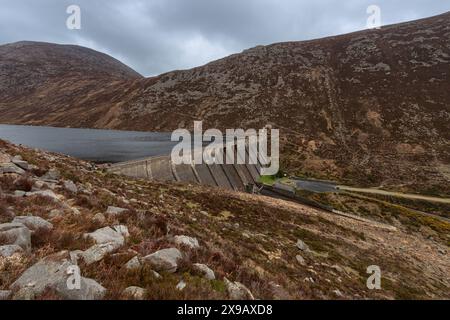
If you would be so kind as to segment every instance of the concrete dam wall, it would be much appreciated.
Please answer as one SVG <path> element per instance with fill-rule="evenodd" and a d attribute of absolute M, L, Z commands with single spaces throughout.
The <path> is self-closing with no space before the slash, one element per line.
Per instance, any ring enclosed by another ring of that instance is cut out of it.
<path fill-rule="evenodd" d="M 109 168 L 109 172 L 137 178 L 141 178 L 158 181 L 171 182 L 182 182 L 206 185 L 214 187 L 218 187 L 240 191 L 243 191 L 248 184 L 255 184 L 259 181 L 261 167 L 259 163 L 257 165 L 245 164 L 217 164 L 209 165 L 205 164 L 197 165 L 185 165 L 187 164 L 177 165 L 173 164 L 170 156 L 160 156 L 114 164 Z M 248 150 L 246 150 L 246 156 L 248 160 Z M 235 149 L 235 155 L 237 158 L 237 153 Z"/>

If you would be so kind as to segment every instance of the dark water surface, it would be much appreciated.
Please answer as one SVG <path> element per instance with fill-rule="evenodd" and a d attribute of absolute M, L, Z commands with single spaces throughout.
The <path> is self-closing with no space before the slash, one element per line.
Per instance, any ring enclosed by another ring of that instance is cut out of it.
<path fill-rule="evenodd" d="M 33 126 L 9 125 L 0 125 L 0 139 L 7 140 L 15 144 L 21 144 L 26 146 L 64 154 L 78 158 L 102 163 L 109 162 L 113 163 L 137 159 L 146 157 L 170 154 L 173 147 L 177 142 L 170 142 L 171 133 L 138 132 L 130 131 L 86 129 L 61 128 Z"/>

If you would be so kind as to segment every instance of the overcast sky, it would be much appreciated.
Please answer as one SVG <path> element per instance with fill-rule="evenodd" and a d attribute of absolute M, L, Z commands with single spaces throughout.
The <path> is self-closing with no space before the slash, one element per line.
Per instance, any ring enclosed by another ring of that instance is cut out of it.
<path fill-rule="evenodd" d="M 383 25 L 436 15 L 450 10 L 450 0 L 268 0 L 82 0 L 0 0 L 0 44 L 25 40 L 42 41 L 83 45 L 110 54 L 146 76 L 155 75 L 172 70 L 191 68 L 245 49 L 256 45 L 293 40 L 306 40 L 364 29 L 368 16 L 366 10 L 369 5 L 376 4 L 381 8 L 381 16 Z M 66 26 L 66 21 L 69 16 L 66 12 L 67 7 L 74 4 L 81 8 L 81 30 L 69 30 Z"/>

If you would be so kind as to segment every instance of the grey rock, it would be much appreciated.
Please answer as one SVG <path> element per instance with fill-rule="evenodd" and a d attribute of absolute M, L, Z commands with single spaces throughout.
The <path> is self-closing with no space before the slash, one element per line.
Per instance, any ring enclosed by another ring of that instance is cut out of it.
<path fill-rule="evenodd" d="M 303 241 L 299 239 L 297 242 L 296 247 L 301 250 L 307 252 L 311 251 L 310 250 L 308 245 L 303 242 Z"/>
<path fill-rule="evenodd" d="M 106 289 L 94 280 L 92 279 L 82 277 L 80 283 L 80 289 L 76 289 L 70 290 L 67 285 L 67 280 L 58 282 L 55 289 L 60 297 L 66 300 L 98 300 L 102 299 L 105 295 L 107 291 Z"/>
<path fill-rule="evenodd" d="M 14 158 L 12 159 L 12 163 L 13 163 L 17 166 L 24 170 L 29 170 L 30 166 L 29 166 L 28 162 L 21 160 L 23 159 L 18 159 Z"/>
<path fill-rule="evenodd" d="M 34 183 L 31 191 L 39 191 L 47 184 L 44 181 L 40 180 L 36 180 Z"/>
<path fill-rule="evenodd" d="M 18 216 L 14 218 L 13 223 L 21 223 L 24 225 L 33 232 L 38 230 L 42 230 L 49 231 L 53 229 L 53 224 L 40 217 L 36 216 Z"/>
<path fill-rule="evenodd" d="M 72 193 L 77 193 L 78 191 L 78 189 L 76 185 L 73 181 L 67 180 L 68 181 L 64 181 L 64 188 L 68 191 Z"/>
<path fill-rule="evenodd" d="M 29 252 L 31 248 L 31 233 L 29 229 L 24 225 L 20 223 L 8 223 L 0 225 L 0 236 L 5 238 L 8 242 L 4 244 L 14 244 L 19 246 L 25 251 Z"/>
<path fill-rule="evenodd" d="M 194 265 L 193 263 L 193 269 L 197 271 L 202 274 L 205 279 L 210 280 L 215 280 L 215 275 L 214 271 L 204 264 L 195 263 Z"/>
<path fill-rule="evenodd" d="M 2 163 L 4 164 L 0 164 L 0 174 L 17 174 L 21 175 L 25 173 L 25 170 L 12 163 Z"/>
<path fill-rule="evenodd" d="M 182 280 L 182 281 L 179 282 L 176 287 L 177 290 L 181 291 L 187 286 L 186 282 Z"/>
<path fill-rule="evenodd" d="M 77 265 L 80 258 L 81 256 L 82 258 L 83 251 L 81 250 L 73 250 L 75 251 L 71 251 L 69 254 L 71 262 L 75 265 Z"/>
<path fill-rule="evenodd" d="M 56 169 L 50 169 L 47 173 L 40 177 L 43 180 L 51 181 L 55 181 L 60 179 L 60 174 L 58 170 Z"/>
<path fill-rule="evenodd" d="M 174 242 L 179 245 L 184 245 L 189 247 L 192 249 L 196 249 L 200 247 L 199 244 L 198 240 L 195 238 L 182 235 L 178 236 L 175 236 L 174 238 Z"/>
<path fill-rule="evenodd" d="M 164 271 L 170 273 L 175 273 L 178 267 L 178 263 L 182 258 L 182 254 L 178 249 L 174 248 L 170 248 L 168 249 L 164 249 L 156 252 L 143 258 L 144 263 L 148 263 L 157 271 Z"/>
<path fill-rule="evenodd" d="M 336 289 L 337 290 L 333 290 L 333 292 L 336 296 L 341 297 L 343 297 L 344 296 L 340 290 Z"/>
<path fill-rule="evenodd" d="M 12 294 L 12 292 L 8 290 L 0 290 L 0 301 L 5 300 L 11 299 L 10 298 Z"/>
<path fill-rule="evenodd" d="M 21 247 L 17 245 L 3 245 L 5 246 L 0 246 L 0 257 L 9 257 L 17 253 L 22 253 L 23 251 L 22 247 Z"/>
<path fill-rule="evenodd" d="M 94 232 L 85 234 L 84 237 L 93 239 L 97 244 L 100 244 L 115 243 L 121 246 L 123 245 L 125 240 L 123 235 L 109 227 L 105 227 L 97 230 Z"/>
<path fill-rule="evenodd" d="M 48 256 L 44 258 L 26 270 L 10 287 L 10 289 L 18 292 L 15 296 L 16 299 L 25 299 L 34 295 L 38 295 L 43 293 L 45 289 L 50 288 L 55 289 L 58 283 L 67 281 L 68 276 L 67 272 L 72 264 L 68 251 L 62 251 L 62 252 Z"/>
<path fill-rule="evenodd" d="M 26 193 L 25 191 L 20 190 L 16 190 L 14 193 L 14 197 L 20 197 L 18 198 L 23 197 L 24 197 Z"/>
<path fill-rule="evenodd" d="M 131 287 L 127 287 L 123 292 L 123 296 L 124 295 L 129 298 L 136 300 L 143 300 L 145 299 L 146 291 L 145 289 L 135 286 L 129 286 Z"/>
<path fill-rule="evenodd" d="M 109 216 L 117 216 L 122 214 L 128 212 L 128 209 L 121 208 L 112 206 L 110 206 L 107 208 L 106 215 Z"/>
<path fill-rule="evenodd" d="M 301 255 L 297 255 L 296 258 L 297 262 L 302 265 L 304 266 L 306 265 L 306 261 L 304 259 Z"/>
<path fill-rule="evenodd" d="M 24 195 L 27 197 L 35 196 L 39 196 L 48 197 L 54 200 L 60 201 L 59 200 L 58 196 L 52 191 L 50 190 L 44 190 L 42 191 L 36 191 L 28 192 Z"/>
<path fill-rule="evenodd" d="M 129 270 L 133 270 L 138 269 L 141 267 L 141 264 L 138 257 L 136 256 L 130 260 L 125 264 L 125 268 Z"/>
<path fill-rule="evenodd" d="M 254 296 L 252 294 L 249 289 L 239 282 L 232 282 L 230 281 L 226 278 L 224 278 L 224 282 L 226 286 L 228 294 L 231 300 L 255 300 Z"/>
<path fill-rule="evenodd" d="M 113 226 L 114 231 L 115 231 L 123 236 L 123 237 L 128 238 L 130 236 L 129 231 L 127 227 L 128 226 L 122 225 L 115 225 L 117 226 Z"/>
<path fill-rule="evenodd" d="M 86 264 L 89 265 L 98 262 L 102 260 L 109 254 L 115 251 L 121 247 L 122 246 L 118 243 L 114 242 L 108 242 L 110 243 L 98 244 L 93 246 L 88 249 L 81 254 L 81 256 Z"/>

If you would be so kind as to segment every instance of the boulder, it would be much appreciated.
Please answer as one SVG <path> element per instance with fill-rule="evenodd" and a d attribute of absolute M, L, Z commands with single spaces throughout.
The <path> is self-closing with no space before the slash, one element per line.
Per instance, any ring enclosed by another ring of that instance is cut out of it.
<path fill-rule="evenodd" d="M 194 265 L 193 263 L 193 269 L 203 275 L 204 278 L 208 280 L 215 280 L 215 276 L 214 271 L 204 264 L 195 263 Z"/>
<path fill-rule="evenodd" d="M 123 245 L 125 240 L 123 235 L 109 227 L 105 227 L 97 230 L 94 232 L 85 234 L 84 237 L 93 239 L 97 244 L 100 244 L 115 243 L 121 246 Z"/>
<path fill-rule="evenodd" d="M 12 163 L 2 163 L 4 164 L 0 164 L 0 174 L 17 174 L 22 175 L 26 172 L 23 169 Z"/>
<path fill-rule="evenodd" d="M 20 223 L 7 223 L 5 224 L 0 224 L 0 237 L 6 239 L 7 243 L 4 244 L 12 244 L 20 246 L 24 250 L 28 252 L 31 248 L 31 233 L 29 229 L 24 225 Z"/>
<path fill-rule="evenodd" d="M 9 257 L 17 253 L 22 253 L 23 251 L 22 247 L 21 247 L 17 245 L 3 245 L 5 246 L 0 246 L 0 257 Z"/>
<path fill-rule="evenodd" d="M 78 191 L 78 189 L 76 185 L 73 181 L 67 180 L 68 181 L 64 181 L 64 188 L 68 191 L 72 193 L 77 193 Z"/>
<path fill-rule="evenodd" d="M 303 242 L 303 241 L 299 239 L 296 244 L 296 246 L 299 250 L 303 251 L 308 252 L 310 251 L 309 246 Z"/>
<path fill-rule="evenodd" d="M 122 214 L 128 212 L 128 209 L 121 208 L 112 206 L 110 206 L 107 208 L 106 215 L 108 216 L 110 216 L 114 217 Z"/>
<path fill-rule="evenodd" d="M 195 238 L 182 235 L 178 236 L 175 236 L 174 238 L 174 242 L 178 245 L 184 245 L 192 249 L 196 249 L 200 247 L 199 244 L 198 240 Z"/>
<path fill-rule="evenodd" d="M 8 290 L 0 290 L 0 301 L 5 300 L 11 299 L 10 298 L 12 294 L 12 292 Z"/>
<path fill-rule="evenodd" d="M 58 170 L 56 169 L 50 169 L 49 171 L 42 176 L 41 175 L 40 179 L 48 181 L 55 181 L 60 179 L 60 174 Z"/>
<path fill-rule="evenodd" d="M 49 231 L 53 229 L 53 225 L 49 222 L 40 217 L 36 216 L 16 216 L 13 221 L 13 223 L 20 223 L 24 225 L 33 232 L 38 230 L 42 230 Z"/>
<path fill-rule="evenodd" d="M 70 259 L 74 265 L 78 265 L 78 260 L 79 262 L 80 257 L 82 257 L 83 251 L 81 250 L 73 250 L 75 251 L 70 251 L 69 256 L 70 254 Z"/>
<path fill-rule="evenodd" d="M 44 190 L 42 191 L 36 191 L 28 192 L 24 195 L 27 197 L 37 196 L 48 197 L 54 200 L 59 201 L 59 199 L 58 197 L 53 191 L 49 190 Z"/>
<path fill-rule="evenodd" d="M 80 285 L 80 289 L 76 289 L 70 290 L 67 285 L 67 281 L 61 281 L 56 285 L 55 289 L 59 297 L 66 300 L 98 300 L 103 299 L 107 291 L 106 289 L 94 280 L 92 279 L 81 277 Z"/>
<path fill-rule="evenodd" d="M 138 257 L 136 256 L 130 260 L 125 264 L 125 268 L 129 270 L 133 270 L 137 269 L 141 267 L 141 264 Z"/>
<path fill-rule="evenodd" d="M 226 286 L 228 294 L 231 300 L 255 300 L 255 299 L 249 289 L 242 284 L 243 283 L 229 281 L 227 278 L 224 278 L 224 282 Z"/>
<path fill-rule="evenodd" d="M 20 198 L 25 196 L 26 192 L 21 190 L 18 190 L 14 191 L 14 197 L 18 197 Z"/>
<path fill-rule="evenodd" d="M 115 251 L 121 247 L 120 243 L 114 242 L 108 242 L 110 243 L 98 244 L 97 244 L 84 251 L 80 256 L 83 258 L 84 262 L 88 265 L 98 262 L 102 260 L 109 254 Z"/>
<path fill-rule="evenodd" d="M 129 231 L 127 227 L 128 226 L 122 225 L 115 225 L 117 226 L 113 226 L 113 228 L 116 232 L 120 234 L 124 237 L 127 238 L 130 236 Z"/>
<path fill-rule="evenodd" d="M 136 300 L 143 300 L 145 299 L 146 291 L 145 289 L 135 286 L 129 286 L 131 287 L 127 287 L 123 292 L 123 295 L 129 298 Z"/>
<path fill-rule="evenodd" d="M 24 170 L 29 170 L 30 168 L 29 163 L 21 159 L 15 157 L 12 159 L 12 163 Z"/>
<path fill-rule="evenodd" d="M 26 270 L 10 287 L 10 289 L 17 292 L 14 296 L 17 299 L 25 299 L 32 298 L 43 293 L 48 288 L 55 289 L 58 284 L 62 282 L 66 283 L 68 276 L 67 272 L 72 265 L 68 251 L 62 251 L 62 252 L 48 256 L 44 258 Z"/>
<path fill-rule="evenodd" d="M 306 265 L 306 261 L 304 259 L 301 255 L 297 255 L 296 258 L 297 262 L 301 265 L 305 266 Z"/>
<path fill-rule="evenodd" d="M 177 248 L 173 248 L 166 249 L 160 250 L 143 258 L 144 263 L 151 265 L 156 271 L 164 271 L 170 273 L 175 273 L 178 267 L 178 263 L 182 258 L 182 254 Z"/>

